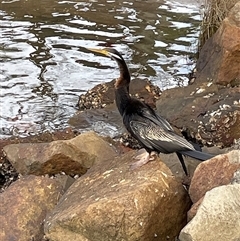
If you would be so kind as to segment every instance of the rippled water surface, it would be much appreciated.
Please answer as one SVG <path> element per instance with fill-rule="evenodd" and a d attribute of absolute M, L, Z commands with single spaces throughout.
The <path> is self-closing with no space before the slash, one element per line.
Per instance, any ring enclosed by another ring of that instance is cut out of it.
<path fill-rule="evenodd" d="M 200 19 L 199 6 L 191 4 L 187 1 L 175 2 L 171 1 L 135 0 L 130 1 L 116 0 L 63 1 L 57 0 L 5 0 L 0 2 L 0 47 L 1 113 L 0 119 L 1 127 L 0 132 L 1 136 L 35 133 L 48 129 L 52 130 L 67 126 L 67 121 L 76 111 L 75 106 L 78 100 L 78 96 L 99 83 L 109 81 L 118 76 L 118 68 L 113 60 L 95 55 L 84 48 L 88 47 L 113 46 L 121 52 L 126 60 L 133 77 L 148 78 L 163 89 L 188 83 L 186 75 L 193 69 L 191 58 L 196 50 L 198 30 Z"/>

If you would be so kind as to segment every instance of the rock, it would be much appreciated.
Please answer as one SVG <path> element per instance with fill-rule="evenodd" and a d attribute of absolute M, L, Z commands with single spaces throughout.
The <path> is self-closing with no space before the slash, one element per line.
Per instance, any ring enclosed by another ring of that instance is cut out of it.
<path fill-rule="evenodd" d="M 228 151 L 235 150 L 240 150 L 240 138 L 236 140 L 235 140 L 233 144 L 229 149 L 228 147 Z"/>
<path fill-rule="evenodd" d="M 83 111 L 76 112 L 69 120 L 68 123 L 78 129 L 87 130 L 93 130 L 102 135 L 107 135 L 113 137 L 115 137 L 125 130 L 123 127 L 122 119 L 119 113 L 115 104 L 109 104 L 103 108 L 95 109 L 87 109 Z"/>
<path fill-rule="evenodd" d="M 216 84 L 207 82 L 201 83 L 196 82 L 192 85 L 180 88 L 176 88 L 165 90 L 162 94 L 160 99 L 156 102 L 157 112 L 169 121 L 175 127 L 184 131 L 188 138 L 192 138 L 197 140 L 206 145 L 216 145 L 220 147 L 230 147 L 236 140 L 240 138 L 240 102 L 239 98 L 240 92 L 240 87 L 230 88 L 223 88 Z"/>
<path fill-rule="evenodd" d="M 18 179 L 19 175 L 19 174 L 9 161 L 7 160 L 5 155 L 3 152 L 3 147 L 10 144 L 23 143 L 28 143 L 39 142 L 37 143 L 46 142 L 50 142 L 55 140 L 70 139 L 76 136 L 78 133 L 77 131 L 73 131 L 71 128 L 67 128 L 62 130 L 57 130 L 54 132 L 45 131 L 42 133 L 25 137 L 13 136 L 7 139 L 0 140 L 0 192 L 3 192 L 10 184 Z"/>
<path fill-rule="evenodd" d="M 240 69 L 239 65 L 240 51 L 240 18 L 239 14 L 240 10 L 240 2 L 237 2 L 235 6 L 230 10 L 228 17 L 223 20 L 221 25 L 215 34 L 210 38 L 206 42 L 200 52 L 199 58 L 197 62 L 197 72 L 196 77 L 198 81 L 202 80 L 206 80 L 207 78 L 212 79 L 215 83 L 223 85 L 229 84 L 232 86 L 240 86 Z"/>
<path fill-rule="evenodd" d="M 85 173 L 95 162 L 101 162 L 116 156 L 117 154 L 114 148 L 100 137 L 93 132 L 87 132 L 76 137 L 70 140 L 64 140 L 54 141 L 50 143 L 25 143 L 8 145 L 3 148 L 8 160 L 9 160 L 19 173 L 24 175 L 33 174 L 38 175 L 49 174 L 49 175 L 63 172 L 70 175 L 81 174 Z"/>
<path fill-rule="evenodd" d="M 107 105 L 109 105 L 113 103 L 115 99 L 115 91 L 114 86 L 115 80 L 106 83 L 100 84 L 97 85 L 90 90 L 85 94 L 83 94 L 79 97 L 78 106 L 80 110 L 103 108 Z M 158 99 L 160 95 L 160 91 L 159 87 L 153 85 L 149 80 L 143 79 L 132 79 L 130 87 L 130 93 L 137 98 L 139 98 L 145 101 L 150 105 L 155 106 L 155 102 L 157 98 Z"/>
<path fill-rule="evenodd" d="M 212 190 L 207 192 L 198 210 L 196 215 L 182 230 L 179 237 L 180 241 L 234 241 L 240 240 L 240 207 L 239 203 L 240 191 L 240 184 L 236 184 L 232 185 L 226 185 L 212 189 Z"/>
<path fill-rule="evenodd" d="M 72 128 L 66 128 L 62 130 L 57 130 L 53 132 L 45 131 L 41 133 L 39 133 L 35 135 L 30 135 L 25 137 L 17 136 L 12 136 L 6 139 L 0 139 L 0 164 L 3 159 L 3 155 L 2 151 L 3 147 L 10 144 L 25 143 L 36 143 L 49 142 L 57 140 L 62 140 L 74 138 L 78 133 L 79 135 L 78 131 L 72 130 Z"/>
<path fill-rule="evenodd" d="M 79 98 L 78 106 L 81 111 L 78 111 L 74 116 L 69 119 L 69 124 L 79 130 L 83 130 L 90 129 L 102 135 L 108 135 L 112 137 L 116 137 L 116 133 L 118 135 L 122 133 L 125 128 L 123 128 L 122 118 L 121 117 L 114 102 L 115 98 L 115 91 L 114 87 L 115 79 L 113 81 L 97 85 L 86 93 L 87 94 L 82 94 Z M 150 81 L 143 79 L 132 79 L 130 87 L 130 91 L 131 95 L 149 104 L 150 106 L 155 107 L 155 103 L 160 95 L 160 91 L 159 87 L 153 85 Z"/>
<path fill-rule="evenodd" d="M 3 162 L 1 163 L 0 164 L 0 193 L 4 191 L 12 182 L 16 181 L 19 177 L 19 175 L 15 168 L 13 167 L 9 161 L 5 158 Z"/>
<path fill-rule="evenodd" d="M 226 154 L 219 155 L 209 160 L 203 162 L 198 165 L 193 176 L 189 190 L 189 194 L 194 204 L 196 202 L 205 195 L 206 192 L 216 187 L 223 185 L 230 184 L 235 172 L 240 168 L 240 150 L 234 150 Z"/>
<path fill-rule="evenodd" d="M 20 178 L 0 195 L 1 204 L 0 215 L 1 225 L 0 240 L 5 241 L 28 241 L 30 240 L 41 241 L 44 234 L 43 231 L 43 222 L 47 213 L 53 209 L 62 195 L 63 189 L 62 185 L 57 180 L 44 177 L 30 176 Z"/>
<path fill-rule="evenodd" d="M 162 116 L 169 120 L 170 123 L 180 129 L 185 130 L 189 138 L 193 138 L 208 146 L 216 145 L 220 147 L 230 147 L 236 140 L 240 138 L 240 102 L 239 98 L 240 94 L 240 69 L 239 65 L 240 51 L 240 20 L 239 16 L 240 8 L 240 1 L 231 10 L 228 17 L 223 21 L 221 26 L 215 34 L 206 42 L 201 51 L 197 65 L 196 80 L 192 85 L 181 88 L 174 88 L 163 92 L 160 99 L 156 103 L 158 111 Z"/>
<path fill-rule="evenodd" d="M 70 140 L 67 140 L 66 143 L 70 143 L 82 152 L 84 151 L 94 156 L 94 163 L 90 162 L 88 163 L 85 159 L 84 164 L 87 168 L 90 168 L 93 164 L 97 164 L 98 162 L 101 166 L 102 162 L 103 162 L 107 160 L 112 159 L 118 155 L 117 151 L 113 146 L 113 145 L 103 139 L 103 138 L 92 131 L 91 131 L 84 133 Z"/>
<path fill-rule="evenodd" d="M 204 197 L 200 198 L 196 203 L 192 203 L 194 204 L 192 205 L 190 210 L 189 210 L 187 214 L 187 218 L 188 222 L 192 220 L 196 214 L 201 203 Z"/>
<path fill-rule="evenodd" d="M 240 184 L 240 169 L 238 169 L 234 174 L 232 180 L 231 179 L 231 184 L 235 184 L 236 183 Z"/>
<path fill-rule="evenodd" d="M 112 160 L 93 166 L 86 174 L 82 176 L 70 187 L 54 210 L 45 221 L 45 233 L 47 238 L 56 241 L 68 240 L 83 241 L 93 241 L 106 240 L 111 241 L 126 240 L 130 241 L 135 240 L 141 241 L 160 240 L 173 240 L 178 234 L 181 229 L 186 223 L 186 212 L 190 205 L 188 194 L 181 184 L 175 178 L 165 164 L 158 160 L 149 163 L 136 170 L 131 171 L 129 166 L 133 161 L 133 156 L 136 152 L 130 151 Z"/>
<path fill-rule="evenodd" d="M 166 164 L 171 171 L 175 177 L 179 177 L 182 180 L 186 178 L 186 176 L 186 175 L 183 170 L 182 166 L 176 154 L 177 153 L 166 154 L 160 153 L 159 156 L 163 163 L 164 162 Z M 192 176 L 197 166 L 197 165 L 201 162 L 197 160 L 190 157 L 184 157 L 184 161 L 188 171 L 189 177 L 187 177 L 188 178 Z"/>

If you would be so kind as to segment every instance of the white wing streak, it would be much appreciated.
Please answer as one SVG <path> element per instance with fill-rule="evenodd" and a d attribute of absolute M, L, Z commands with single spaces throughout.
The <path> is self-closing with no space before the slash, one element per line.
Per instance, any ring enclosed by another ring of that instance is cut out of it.
<path fill-rule="evenodd" d="M 177 150 L 175 151 L 183 149 L 181 150 L 187 149 L 194 150 L 194 147 L 186 140 L 172 131 L 173 130 L 166 129 L 150 121 L 147 123 L 139 121 L 130 121 L 130 125 L 134 133 L 138 138 L 143 139 L 142 141 L 146 144 L 145 141 L 148 142 L 150 141 L 152 145 L 154 145 L 157 149 L 161 148 L 162 149 L 168 149 L 168 143 L 171 143 L 171 147 L 176 149 Z M 174 144 L 174 148 L 172 145 L 173 144 Z"/>

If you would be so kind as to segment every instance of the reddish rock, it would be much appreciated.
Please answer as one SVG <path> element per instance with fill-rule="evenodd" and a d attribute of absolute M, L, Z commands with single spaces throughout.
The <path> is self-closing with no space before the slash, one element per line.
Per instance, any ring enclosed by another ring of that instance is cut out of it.
<path fill-rule="evenodd" d="M 190 205 L 190 201 L 187 193 L 180 182 L 177 181 L 165 164 L 158 159 L 147 164 L 138 169 L 131 171 L 129 166 L 133 161 L 133 155 L 136 153 L 132 151 L 100 165 L 100 163 L 92 167 L 86 174 L 82 176 L 70 187 L 54 210 L 47 219 L 45 223 L 45 229 L 46 237 L 52 240 L 58 241 L 67 240 L 74 240 L 97 241 L 101 240 L 116 241 L 125 240 L 132 241 L 173 240 L 178 234 L 181 229 L 186 223 L 186 213 Z"/>
<path fill-rule="evenodd" d="M 43 229 L 43 222 L 47 213 L 53 209 L 62 195 L 63 193 L 63 187 L 59 181 L 45 177 L 28 176 L 19 179 L 14 183 L 0 195 L 1 204 L 0 215 L 1 225 L 0 240 L 5 241 L 27 241 L 32 240 L 37 241 L 41 241 L 44 234 Z"/>
<path fill-rule="evenodd" d="M 203 162 L 198 165 L 194 173 L 189 190 L 189 194 L 194 204 L 196 202 L 205 195 L 206 192 L 216 187 L 223 185 L 230 184 L 235 172 L 240 168 L 240 150 L 234 150 L 226 154 L 219 155 L 209 160 Z"/>
<path fill-rule="evenodd" d="M 197 73 L 196 77 L 199 82 L 201 80 L 212 79 L 215 83 L 224 85 L 229 84 L 232 86 L 236 86 L 240 84 L 240 18 L 239 14 L 240 10 L 240 2 L 238 2 L 232 9 L 229 13 L 228 17 L 223 20 L 221 25 L 215 34 L 210 38 L 206 42 L 200 52 L 199 58 L 197 62 Z"/>
<path fill-rule="evenodd" d="M 89 132 L 80 135 L 70 140 L 64 140 L 54 141 L 50 143 L 29 143 L 13 144 L 5 146 L 3 149 L 8 159 L 18 172 L 24 175 L 31 174 L 39 175 L 48 174 L 55 174 L 63 172 L 73 175 L 76 174 L 83 174 L 96 162 L 102 162 L 108 159 L 114 158 L 117 154 L 114 148 L 107 142 L 93 132 Z"/>
<path fill-rule="evenodd" d="M 197 202 L 193 204 L 191 208 L 188 212 L 187 214 L 187 218 L 188 222 L 192 220 L 196 214 L 200 205 L 201 204 L 204 197 L 200 198 Z"/>

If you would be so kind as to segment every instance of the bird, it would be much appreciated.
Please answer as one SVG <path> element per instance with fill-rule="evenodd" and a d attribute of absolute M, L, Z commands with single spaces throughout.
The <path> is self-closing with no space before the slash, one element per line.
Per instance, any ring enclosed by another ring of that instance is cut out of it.
<path fill-rule="evenodd" d="M 129 89 L 131 77 L 128 67 L 123 57 L 115 48 L 106 48 L 101 49 L 93 48 L 88 48 L 90 51 L 102 54 L 116 61 L 119 67 L 120 75 L 116 80 L 114 85 L 115 93 L 115 101 L 119 112 L 122 117 L 124 126 L 127 130 L 139 143 L 139 144 L 146 150 L 135 158 L 139 160 L 132 164 L 130 168 L 135 169 L 155 159 L 155 156 L 161 153 L 169 154 L 170 153 L 176 153 L 186 175 L 189 175 L 182 155 L 187 156 L 203 161 L 204 161 L 215 156 L 213 155 L 196 150 L 197 148 L 183 137 L 177 134 L 169 123 L 165 118 L 158 114 L 147 104 L 137 99 L 130 96 Z"/>

